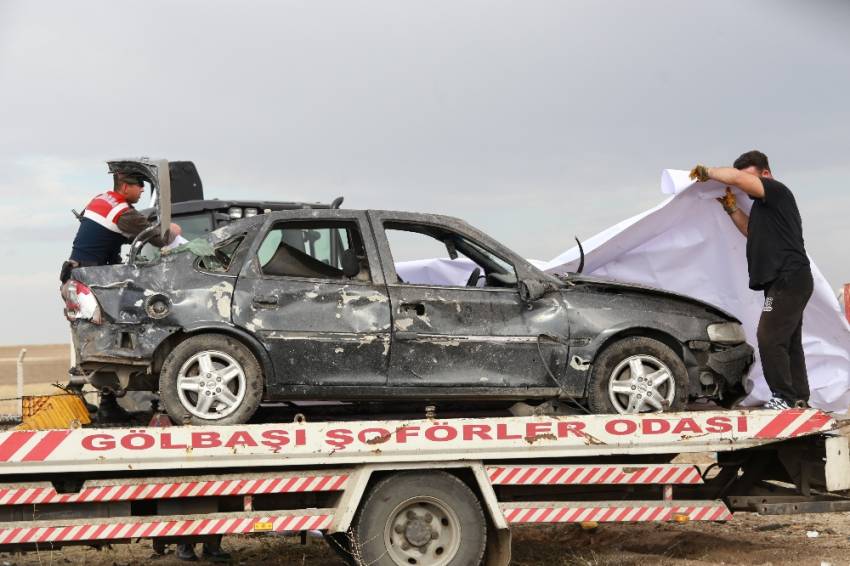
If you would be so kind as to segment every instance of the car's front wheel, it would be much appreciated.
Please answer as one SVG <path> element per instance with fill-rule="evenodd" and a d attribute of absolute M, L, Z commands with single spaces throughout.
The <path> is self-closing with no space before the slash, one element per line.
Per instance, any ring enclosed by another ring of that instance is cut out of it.
<path fill-rule="evenodd" d="M 168 414 L 176 423 L 229 425 L 246 423 L 257 409 L 262 399 L 263 381 L 261 368 L 256 358 L 244 344 L 228 336 L 210 334 L 190 337 L 178 345 L 165 359 L 160 375 L 160 394 L 161 402 Z"/>
<path fill-rule="evenodd" d="M 628 337 L 611 344 L 600 353 L 594 363 L 588 389 L 588 405 L 593 413 L 604 414 L 608 413 L 633 414 L 648 412 L 675 411 L 684 410 L 688 397 L 688 378 L 686 369 L 680 357 L 666 344 L 648 337 Z"/>

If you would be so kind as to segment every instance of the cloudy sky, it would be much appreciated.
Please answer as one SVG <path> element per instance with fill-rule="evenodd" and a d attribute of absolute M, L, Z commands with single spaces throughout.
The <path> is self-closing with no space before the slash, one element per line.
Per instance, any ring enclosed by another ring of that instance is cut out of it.
<path fill-rule="evenodd" d="M 834 288 L 850 279 L 847 249 L 850 231 L 850 2 L 839 0 L 584 1 L 274 2 L 49 2 L 0 0 L 0 313 L 0 344 L 63 342 L 68 338 L 57 290 L 59 265 L 68 255 L 77 223 L 69 212 L 109 186 L 104 159 L 133 155 L 195 160 L 209 196 L 326 201 L 343 194 L 349 207 L 432 211 L 463 217 L 530 258 L 548 259 L 570 247 L 573 234 L 584 238 L 660 202 L 659 179 L 662 168 L 689 168 L 693 163 L 728 164 L 743 151 L 758 147 L 770 156 L 774 173 L 797 193 L 809 251 Z"/>

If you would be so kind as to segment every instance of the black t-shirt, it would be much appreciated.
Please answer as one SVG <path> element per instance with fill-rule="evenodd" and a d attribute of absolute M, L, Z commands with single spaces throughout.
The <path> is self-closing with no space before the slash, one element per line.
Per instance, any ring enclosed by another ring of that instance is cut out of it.
<path fill-rule="evenodd" d="M 749 287 L 754 290 L 764 289 L 781 274 L 795 271 L 810 265 L 804 247 L 801 217 L 793 194 L 785 185 L 773 179 L 761 178 L 764 189 L 764 197 L 760 199 L 753 198 L 753 204 L 749 219 L 747 245 L 746 249 L 749 272 Z"/>

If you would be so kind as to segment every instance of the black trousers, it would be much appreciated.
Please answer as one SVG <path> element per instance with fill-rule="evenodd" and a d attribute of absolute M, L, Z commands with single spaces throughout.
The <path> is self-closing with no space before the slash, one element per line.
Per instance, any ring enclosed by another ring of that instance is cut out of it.
<path fill-rule="evenodd" d="M 765 378 L 774 396 L 784 398 L 789 404 L 799 400 L 808 401 L 810 393 L 804 354 L 802 344 L 802 333 L 803 311 L 813 292 L 813 279 L 809 266 L 796 271 L 782 274 L 765 289 L 765 300 L 757 331 L 758 345 Z"/>

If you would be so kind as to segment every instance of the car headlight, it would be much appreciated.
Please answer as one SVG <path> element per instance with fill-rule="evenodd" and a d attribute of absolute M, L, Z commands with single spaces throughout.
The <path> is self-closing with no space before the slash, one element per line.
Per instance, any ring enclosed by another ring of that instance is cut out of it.
<path fill-rule="evenodd" d="M 738 344 L 746 341 L 746 337 L 742 325 L 736 322 L 719 323 L 712 324 L 707 327 L 707 331 L 710 341 L 725 344 Z"/>

